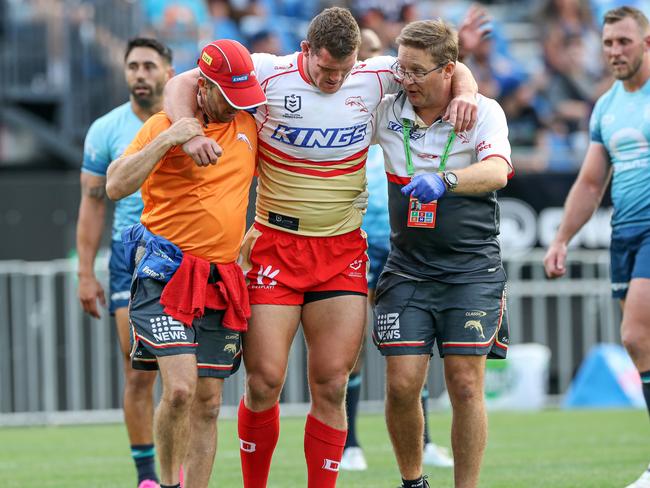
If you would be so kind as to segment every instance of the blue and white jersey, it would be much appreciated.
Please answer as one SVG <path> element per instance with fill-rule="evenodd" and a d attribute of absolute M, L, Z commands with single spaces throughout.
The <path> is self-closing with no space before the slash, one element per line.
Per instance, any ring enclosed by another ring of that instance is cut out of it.
<path fill-rule="evenodd" d="M 384 167 L 384 162 L 383 151 L 379 145 L 373 145 L 369 148 L 366 166 L 367 187 L 369 194 L 369 200 L 368 207 L 363 219 L 362 229 L 367 233 L 370 244 L 388 248 L 390 236 L 390 226 L 388 214 L 388 189 L 387 178 Z"/>
<path fill-rule="evenodd" d="M 648 193 L 650 186 L 650 83 L 646 82 L 642 88 L 634 92 L 627 92 L 621 81 L 617 81 L 597 102 L 591 117 L 590 125 L 591 141 L 604 145 L 609 155 L 613 170 L 613 176 L 611 193 L 614 210 L 612 221 L 613 228 L 650 224 L 650 197 Z"/>
<path fill-rule="evenodd" d="M 97 176 L 105 177 L 109 164 L 120 156 L 131 142 L 143 124 L 132 109 L 129 101 L 99 118 L 91 126 L 85 138 L 82 171 Z M 112 234 L 112 239 L 120 241 L 122 230 L 131 225 L 139 223 L 143 207 L 140 190 L 118 201 L 115 206 Z"/>

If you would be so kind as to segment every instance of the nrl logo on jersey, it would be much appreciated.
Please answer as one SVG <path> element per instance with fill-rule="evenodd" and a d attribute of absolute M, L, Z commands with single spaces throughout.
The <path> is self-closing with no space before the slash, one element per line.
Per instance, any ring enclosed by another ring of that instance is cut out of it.
<path fill-rule="evenodd" d="M 284 97 L 284 108 L 291 113 L 295 113 L 301 110 L 301 97 L 294 94 L 292 94 Z"/>

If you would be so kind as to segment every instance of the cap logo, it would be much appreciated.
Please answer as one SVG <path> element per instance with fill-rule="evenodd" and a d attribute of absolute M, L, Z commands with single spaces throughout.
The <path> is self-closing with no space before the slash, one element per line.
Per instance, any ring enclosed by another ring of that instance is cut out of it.
<path fill-rule="evenodd" d="M 203 52 L 201 56 L 201 58 L 209 67 L 212 63 L 212 59 L 213 60 L 211 56 L 206 53 L 208 52 Z"/>
<path fill-rule="evenodd" d="M 249 79 L 249 75 L 247 74 L 243 74 L 245 75 L 236 76 L 232 76 L 232 82 L 234 83 L 247 81 Z"/>

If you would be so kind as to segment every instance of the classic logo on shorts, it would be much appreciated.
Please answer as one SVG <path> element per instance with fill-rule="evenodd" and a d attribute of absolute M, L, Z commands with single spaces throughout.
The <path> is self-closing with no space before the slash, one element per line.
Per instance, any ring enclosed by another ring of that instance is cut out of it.
<path fill-rule="evenodd" d="M 401 338 L 399 318 L 399 314 L 396 313 L 377 314 L 377 333 L 380 341 L 384 341 Z"/>
<path fill-rule="evenodd" d="M 331 471 L 338 472 L 340 463 L 336 461 L 330 459 L 324 458 L 324 462 L 322 468 L 323 469 Z"/>
<path fill-rule="evenodd" d="M 185 332 L 185 328 L 181 322 L 175 320 L 170 316 L 161 316 L 149 319 L 153 336 L 159 342 L 172 342 L 178 340 L 187 340 L 187 336 Z"/>

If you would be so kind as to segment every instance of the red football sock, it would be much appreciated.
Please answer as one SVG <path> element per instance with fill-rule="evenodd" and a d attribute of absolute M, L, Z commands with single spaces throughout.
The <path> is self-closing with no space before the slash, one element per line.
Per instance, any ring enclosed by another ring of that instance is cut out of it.
<path fill-rule="evenodd" d="M 308 471 L 308 488 L 335 488 L 341 459 L 346 441 L 347 431 L 335 429 L 316 419 L 313 415 L 308 415 L 305 428 L 304 448 Z"/>
<path fill-rule="evenodd" d="M 266 488 L 273 453 L 279 437 L 280 426 L 279 421 L 279 407 L 277 403 L 269 409 L 261 412 L 253 412 L 246 407 L 242 397 L 238 412 L 238 432 L 240 440 L 240 454 L 244 488 Z"/>

